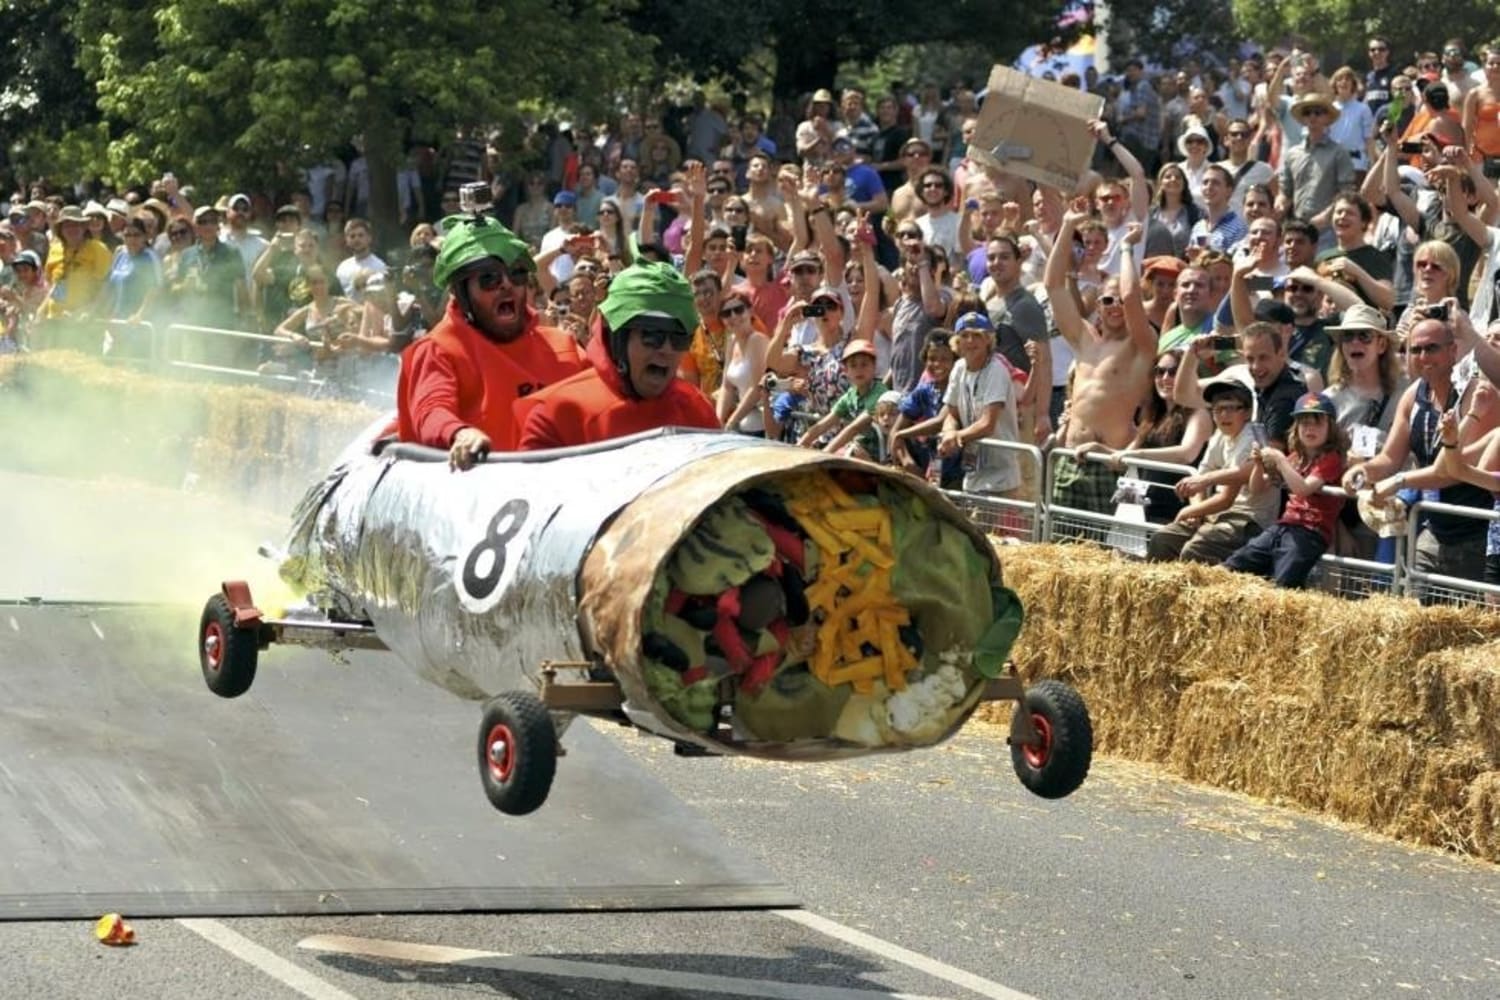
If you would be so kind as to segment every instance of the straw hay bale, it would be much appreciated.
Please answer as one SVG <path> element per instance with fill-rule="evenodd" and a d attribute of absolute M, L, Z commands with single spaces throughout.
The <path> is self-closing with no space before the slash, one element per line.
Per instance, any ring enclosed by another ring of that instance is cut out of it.
<path fill-rule="evenodd" d="M 1445 691 L 1445 717 L 1457 738 L 1475 740 L 1484 748 L 1491 766 L 1500 767 L 1500 641 L 1487 644 L 1437 652 L 1422 661 L 1440 673 Z"/>
<path fill-rule="evenodd" d="M 1466 807 L 1468 815 L 1469 849 L 1476 856 L 1489 861 L 1500 861 L 1500 771 L 1492 770 L 1479 775 L 1468 787 Z"/>
<path fill-rule="evenodd" d="M 97 358 L 61 350 L 0 359 L 0 404 L 11 426 L 25 426 L 27 418 L 46 418 L 17 438 L 37 441 L 34 455 L 19 456 L 20 467 L 77 474 L 76 467 L 54 469 L 57 448 L 40 442 L 87 441 L 90 445 L 92 470 L 96 475 L 120 476 L 172 487 L 180 486 L 187 472 L 195 473 L 199 488 L 278 507 L 292 505 L 308 483 L 318 477 L 346 443 L 375 417 L 367 407 L 340 401 L 312 400 L 259 388 L 169 379 L 107 364 Z"/>
<path fill-rule="evenodd" d="M 1181 697 L 1175 722 L 1177 734 L 1169 760 L 1173 769 L 1189 779 L 1272 799 L 1321 809 L 1328 790 L 1318 746 L 1333 732 L 1310 701 L 1292 696 L 1259 694 L 1242 682 L 1213 680 L 1193 684 Z"/>
<path fill-rule="evenodd" d="M 1482 747 L 1466 741 L 1449 746 L 1402 731 L 1374 731 L 1357 727 L 1345 731 L 1332 746 L 1327 766 L 1328 780 L 1327 810 L 1340 818 L 1356 822 L 1387 835 L 1456 850 L 1469 849 L 1471 824 L 1463 813 L 1470 784 L 1489 768 Z"/>

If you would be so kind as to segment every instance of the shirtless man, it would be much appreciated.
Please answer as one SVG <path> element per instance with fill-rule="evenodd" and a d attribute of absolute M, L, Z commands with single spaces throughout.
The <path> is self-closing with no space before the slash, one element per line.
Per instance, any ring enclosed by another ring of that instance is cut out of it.
<path fill-rule="evenodd" d="M 1143 237 L 1140 223 L 1131 224 L 1123 238 L 1122 266 L 1128 280 L 1108 278 L 1099 299 L 1098 328 L 1083 318 L 1070 277 L 1073 237 L 1078 226 L 1090 218 L 1084 205 L 1076 205 L 1065 214 L 1044 277 L 1055 325 L 1075 354 L 1074 378 L 1070 406 L 1062 443 L 1065 448 L 1088 450 L 1085 446 L 1096 443 L 1114 451 L 1128 446 L 1134 435 L 1134 412 L 1150 388 L 1156 352 L 1156 337 L 1146 317 L 1134 272 L 1134 247 Z M 1112 513 L 1118 472 L 1101 463 L 1058 457 L 1052 503 L 1070 508 L 1101 513 Z"/>
<path fill-rule="evenodd" d="M 748 188 L 743 197 L 749 206 L 752 226 L 776 242 L 780 246 L 784 246 L 785 235 L 782 220 L 784 212 L 782 196 L 778 190 L 777 179 L 769 156 L 763 151 L 758 150 L 750 155 L 747 165 L 746 172 Z"/>

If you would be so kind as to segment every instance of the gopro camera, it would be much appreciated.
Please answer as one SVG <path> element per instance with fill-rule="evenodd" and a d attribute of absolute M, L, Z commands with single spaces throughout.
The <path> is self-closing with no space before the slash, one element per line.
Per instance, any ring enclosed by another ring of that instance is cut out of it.
<path fill-rule="evenodd" d="M 468 214 L 477 215 L 491 208 L 492 204 L 491 188 L 488 183 L 480 181 L 462 184 L 459 190 L 460 210 Z"/>

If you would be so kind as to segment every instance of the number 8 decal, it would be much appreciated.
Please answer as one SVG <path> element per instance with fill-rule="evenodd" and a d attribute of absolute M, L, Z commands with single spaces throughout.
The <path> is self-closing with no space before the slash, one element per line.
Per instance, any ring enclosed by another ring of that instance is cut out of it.
<path fill-rule="evenodd" d="M 523 499 L 513 499 L 504 504 L 489 522 L 484 535 L 469 551 L 463 562 L 455 582 L 461 604 L 472 612 L 484 612 L 497 604 L 504 588 L 500 585 L 513 575 L 515 559 L 519 552 L 508 551 L 508 545 L 517 538 L 529 514 L 529 504 Z"/>

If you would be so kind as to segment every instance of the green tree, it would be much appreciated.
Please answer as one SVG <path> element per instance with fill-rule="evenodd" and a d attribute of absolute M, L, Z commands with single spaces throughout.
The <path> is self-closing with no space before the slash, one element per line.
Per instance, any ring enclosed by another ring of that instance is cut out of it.
<path fill-rule="evenodd" d="M 701 79 L 721 75 L 737 78 L 747 63 L 767 50 L 774 59 L 773 96 L 788 99 L 821 86 L 833 86 L 842 63 L 867 63 L 894 45 L 944 41 L 970 43 L 988 48 L 997 62 L 1008 62 L 1034 40 L 1055 34 L 1056 7 L 1017 0 L 955 0 L 937 4 L 924 0 L 824 0 L 815 4 L 794 0 L 764 0 L 755 4 L 726 4 L 716 0 L 641 0 L 630 21 L 637 30 L 660 39 L 663 70 L 689 73 Z M 925 67 L 933 78 L 946 82 L 947 66 Z"/>
<path fill-rule="evenodd" d="M 1405 4 L 1369 4 L 1352 0 L 1233 0 L 1236 23 L 1246 35 L 1272 42 L 1294 37 L 1301 39 L 1313 50 L 1323 55 L 1325 69 L 1336 68 L 1342 59 L 1364 67 L 1364 44 L 1372 33 L 1385 35 L 1392 42 L 1392 64 L 1402 68 L 1411 62 L 1416 51 L 1437 49 L 1447 37 L 1459 37 L 1475 50 L 1486 41 L 1500 37 L 1500 8 L 1491 0 L 1420 0 Z"/>
<path fill-rule="evenodd" d="M 22 180 L 43 173 L 47 167 L 44 137 L 60 135 L 90 122 L 97 117 L 89 85 L 77 67 L 77 47 L 66 27 L 72 5 L 54 0 L 8 0 L 0 6 L 0 36 L 12 41 L 0 51 L 0 131 L 10 148 L 0 149 L 6 167 Z"/>
<path fill-rule="evenodd" d="M 649 48 L 630 34 L 619 15 L 618 0 L 509 0 L 501 5 L 468 0 L 389 0 L 380 4 L 351 0 L 77 0 L 69 28 L 76 38 L 93 40 L 81 49 L 81 65 L 98 90 L 98 105 L 112 136 L 100 158 L 112 177 L 140 178 L 166 167 L 212 191 L 267 185 L 269 177 L 285 179 L 362 133 L 370 169 L 372 213 L 389 240 L 397 217 L 395 180 L 409 136 L 443 136 L 456 123 L 497 124 L 548 103 L 569 103 L 584 110 L 605 100 Z"/>

